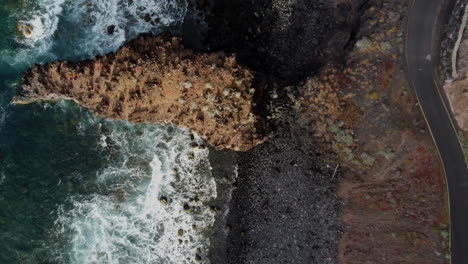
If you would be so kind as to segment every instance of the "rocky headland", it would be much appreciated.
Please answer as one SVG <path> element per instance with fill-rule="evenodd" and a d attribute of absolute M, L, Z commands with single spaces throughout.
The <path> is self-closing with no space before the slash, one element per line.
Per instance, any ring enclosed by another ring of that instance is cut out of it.
<path fill-rule="evenodd" d="M 97 115 L 114 119 L 123 119 L 137 123 L 171 123 L 188 128 L 196 132 L 217 148 L 229 148 L 235 150 L 247 150 L 264 140 L 268 133 L 266 124 L 260 114 L 255 114 L 253 75 L 251 71 L 237 63 L 235 56 L 227 56 L 224 52 L 198 53 L 183 47 L 181 39 L 168 34 L 153 36 L 145 34 L 127 44 L 116 52 L 95 59 L 75 63 L 67 61 L 56 61 L 42 66 L 36 65 L 24 74 L 24 82 L 15 99 L 16 103 L 25 103 L 41 100 L 71 99 L 86 107 Z"/>

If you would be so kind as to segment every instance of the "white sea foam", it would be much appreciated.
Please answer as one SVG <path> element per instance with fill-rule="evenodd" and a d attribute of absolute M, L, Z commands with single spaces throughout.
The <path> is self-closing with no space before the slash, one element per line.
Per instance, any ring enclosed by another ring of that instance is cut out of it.
<path fill-rule="evenodd" d="M 74 48 L 76 54 L 85 51 L 89 55 L 102 54 L 115 50 L 128 40 L 134 38 L 139 34 L 145 32 L 151 32 L 156 33 L 169 27 L 183 22 L 185 16 L 187 11 L 187 4 L 186 0 L 106 0 L 96 1 L 91 4 L 87 1 L 75 1 L 68 0 L 66 6 L 68 17 L 67 19 L 78 22 L 81 28 L 87 33 L 77 40 L 77 44 Z M 109 35 L 108 27 L 113 27 L 113 33 Z"/>
<path fill-rule="evenodd" d="M 127 41 L 145 32 L 159 33 L 166 30 L 176 30 L 183 22 L 188 12 L 188 0 L 101 0 L 97 1 L 83 0 L 34 0 L 30 2 L 35 7 L 28 10 L 19 10 L 11 15 L 12 22 L 23 26 L 23 33 L 15 39 L 25 46 L 10 50 L 4 50 L 0 51 L 4 61 L 15 66 L 24 67 L 32 63 L 45 62 L 56 59 L 82 59 L 104 54 L 116 50 Z M 111 26 L 114 30 L 108 30 Z"/>
<path fill-rule="evenodd" d="M 101 138 L 102 147 L 118 150 L 117 161 L 97 172 L 96 181 L 100 191 L 90 196 L 76 196 L 71 198 L 73 205 L 71 209 L 62 208 L 56 223 L 56 234 L 61 242 L 54 245 L 58 260 L 68 263 L 195 263 L 196 253 L 204 258 L 203 253 L 209 248 L 209 240 L 204 233 L 214 224 L 214 214 L 205 203 L 216 197 L 216 187 L 208 159 L 208 149 L 192 148 L 190 135 L 188 131 L 166 126 L 150 126 L 136 127 L 125 122 L 114 121 L 107 123 L 112 127 L 111 132 Z M 164 204 L 159 201 L 160 196 L 167 198 L 168 203 Z M 185 203 L 191 207 L 190 211 L 184 210 Z M 201 139 L 195 136 L 195 141 L 201 144 Z M 65 239 L 66 246 L 61 245 Z"/>
<path fill-rule="evenodd" d="M 66 0 L 45 0 L 43 1 L 39 1 L 38 4 L 37 9 L 33 9 L 29 14 L 24 15 L 24 19 L 19 20 L 18 23 L 20 25 L 27 25 L 30 30 L 26 35 L 24 31 L 20 38 L 18 38 L 20 42 L 34 47 L 34 44 L 41 40 L 45 39 L 48 44 L 50 43 L 50 39 L 57 29 L 59 21 L 59 17 L 62 12 L 62 5 Z"/>
<path fill-rule="evenodd" d="M 64 4 L 66 0 L 34 0 L 28 2 L 26 9 L 18 9 L 14 12 L 10 13 L 8 20 L 8 24 L 16 25 L 17 33 L 12 32 L 11 36 L 3 36 L 13 38 L 21 45 L 12 49 L 9 45 L 0 51 L 0 62 L 6 63 L 18 69 L 23 70 L 31 64 L 44 62 L 50 60 L 57 59 L 53 53 L 54 36 L 59 26 L 60 18 L 62 14 Z"/>
<path fill-rule="evenodd" d="M 81 119 L 77 126 L 77 133 L 83 136 L 95 125 L 97 131 L 103 131 L 96 144 L 104 152 L 112 153 L 109 164 L 95 173 L 95 190 L 89 194 L 74 195 L 60 208 L 48 248 L 57 263 L 158 263 L 194 263 L 196 254 L 203 258 L 203 263 L 207 262 L 204 253 L 210 245 L 206 233 L 214 221 L 214 214 L 205 203 L 216 197 L 216 187 L 208 159 L 208 149 L 192 148 L 189 131 L 167 126 L 137 126 L 121 121 L 104 121 L 98 118 L 91 117 Z M 16 39 L 21 46 L 12 50 L 0 50 L 0 60 L 22 69 L 33 63 L 40 63 L 55 59 L 76 59 L 114 51 L 125 42 L 143 32 L 157 33 L 182 24 L 188 8 L 186 0 L 31 0 L 36 6 L 27 11 L 12 15 L 13 20 L 31 27 L 30 33 Z M 68 102 L 63 101 L 53 106 L 58 111 L 66 111 L 70 109 Z M 158 201 L 161 196 L 167 197 L 168 203 L 164 205 Z M 184 210 L 184 204 L 190 204 L 191 211 Z M 115 26 L 112 35 L 108 31 L 108 26 Z M 196 135 L 194 141 L 202 143 Z M 45 109 L 52 106 L 44 104 Z"/>

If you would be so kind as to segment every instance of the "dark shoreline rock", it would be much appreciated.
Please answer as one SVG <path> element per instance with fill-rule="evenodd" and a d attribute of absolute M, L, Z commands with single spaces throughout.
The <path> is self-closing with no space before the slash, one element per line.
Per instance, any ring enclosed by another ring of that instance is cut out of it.
<path fill-rule="evenodd" d="M 238 152 L 238 179 L 229 207 L 227 218 L 226 242 L 220 243 L 213 263 L 231 263 L 235 264 L 250 263 L 310 263 L 331 264 L 337 263 L 338 243 L 342 233 L 341 212 L 341 202 L 335 195 L 337 186 L 332 177 L 333 171 L 324 167 L 319 157 L 315 156 L 316 148 L 312 144 L 308 129 L 295 122 L 296 118 L 287 94 L 296 93 L 304 79 L 314 74 L 326 61 L 344 61 L 347 53 L 354 45 L 364 10 L 376 2 L 363 0 L 335 1 L 336 5 L 330 5 L 331 1 L 297 1 L 297 5 L 289 1 L 262 0 L 258 1 L 245 0 L 237 1 L 215 1 L 212 14 L 207 16 L 208 36 L 204 41 L 211 50 L 224 50 L 236 53 L 240 62 L 255 72 L 254 84 L 255 88 L 256 111 L 271 115 L 280 114 L 269 124 L 276 131 L 282 131 L 278 135 L 246 152 Z M 290 12 L 291 24 L 284 25 L 276 22 L 284 18 Z M 309 12 L 315 7 L 316 12 Z"/>
<path fill-rule="evenodd" d="M 210 247 L 208 255 L 211 264 L 220 263 L 225 263 L 226 257 L 226 245 L 228 232 L 226 231 L 227 221 L 227 216 L 230 210 L 230 204 L 232 197 L 232 193 L 237 176 L 237 171 L 236 152 L 229 150 L 216 150 L 210 147 L 209 158 L 212 169 L 212 173 L 216 183 L 217 199 L 208 205 L 214 208 L 219 208 L 215 216 L 215 222 L 210 234 Z"/>
<path fill-rule="evenodd" d="M 296 134 L 291 131 L 284 131 L 272 139 L 247 152 L 238 152 L 239 173 L 237 187 L 234 191 L 227 220 L 230 229 L 227 239 L 225 261 L 215 263 L 228 263 L 237 264 L 250 263 L 260 264 L 281 263 L 308 264 L 313 263 L 328 264 L 337 263 L 337 243 L 341 235 L 341 202 L 335 195 L 336 185 L 332 178 L 333 171 L 326 170 L 318 159 L 305 153 Z"/>

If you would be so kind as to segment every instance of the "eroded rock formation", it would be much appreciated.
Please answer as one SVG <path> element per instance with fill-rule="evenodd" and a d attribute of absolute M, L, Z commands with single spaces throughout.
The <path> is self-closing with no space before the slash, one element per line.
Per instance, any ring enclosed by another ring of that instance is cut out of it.
<path fill-rule="evenodd" d="M 237 64 L 235 56 L 226 56 L 223 52 L 207 53 L 196 53 L 183 47 L 181 39 L 167 34 L 163 34 L 159 36 L 143 35 L 127 44 L 116 52 L 91 60 L 75 63 L 64 61 L 56 61 L 43 66 L 35 65 L 23 76 L 24 84 L 18 91 L 15 99 L 16 103 L 26 103 L 41 100 L 71 99 L 88 108 L 97 115 L 115 119 L 125 119 L 131 122 L 142 123 L 162 123 L 167 122 L 186 127 L 198 133 L 216 148 L 228 148 L 236 150 L 247 150 L 262 141 L 267 133 L 262 118 L 254 114 L 254 106 L 253 97 L 256 90 L 252 87 L 253 75 L 249 70 Z"/>

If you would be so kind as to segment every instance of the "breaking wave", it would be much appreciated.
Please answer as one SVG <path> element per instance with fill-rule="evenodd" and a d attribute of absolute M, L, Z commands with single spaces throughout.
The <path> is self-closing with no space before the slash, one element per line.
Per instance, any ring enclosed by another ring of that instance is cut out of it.
<path fill-rule="evenodd" d="M 9 22 L 15 30 L 16 34 L 12 34 L 20 47 L 14 49 L 0 51 L 4 61 L 12 65 L 24 68 L 32 63 L 39 63 L 57 59 L 70 59 L 74 60 L 92 57 L 114 51 L 127 41 L 134 38 L 139 34 L 145 32 L 151 32 L 155 34 L 168 30 L 177 32 L 182 24 L 189 8 L 188 0 L 101 0 L 97 1 L 81 0 L 32 0 L 28 6 L 19 8 L 10 15 Z"/>
<path fill-rule="evenodd" d="M 196 263 L 195 258 L 209 262 L 204 255 L 208 250 L 210 238 L 205 235 L 214 222 L 214 213 L 206 203 L 216 198 L 216 186 L 208 159 L 208 150 L 204 148 L 202 140 L 186 131 L 170 126 L 133 125 L 122 121 L 111 121 L 106 123 L 108 134 L 104 133 L 100 139 L 100 146 L 105 149 L 111 149 L 118 156 L 116 161 L 96 172 L 96 193 L 71 196 L 68 202 L 72 206 L 61 206 L 55 225 L 52 241 L 58 241 L 49 248 L 54 259 L 61 263 Z"/>
<path fill-rule="evenodd" d="M 18 41 L 19 41 L 34 48 L 34 44 L 42 40 L 49 42 L 51 41 L 51 38 L 57 29 L 59 18 L 62 12 L 62 5 L 65 0 L 58 0 L 56 1 L 42 1 L 37 3 L 37 9 L 35 8 L 28 13 L 21 15 L 23 17 L 28 20 L 19 19 L 17 26 L 18 33 L 22 33 L 16 36 Z"/>
<path fill-rule="evenodd" d="M 64 180 L 73 179 L 81 184 L 62 183 L 61 189 L 67 192 L 57 206 L 51 198 L 46 201 L 35 200 L 30 203 L 44 203 L 54 207 L 48 216 L 55 220 L 52 231 L 32 235 L 42 247 L 36 253 L 23 255 L 24 259 L 39 257 L 49 263 L 154 263 L 158 264 L 208 262 L 206 254 L 210 245 L 208 234 L 215 220 L 215 215 L 208 203 L 217 197 L 216 186 L 208 158 L 208 151 L 202 139 L 186 130 L 167 125 L 136 125 L 123 121 L 108 121 L 93 116 L 66 100 L 54 104 L 46 103 L 41 104 L 42 109 L 36 111 L 32 108 L 12 107 L 11 112 L 6 103 L 0 101 L 0 132 L 4 126 L 11 130 L 16 126 L 7 123 L 15 120 L 14 114 L 27 120 L 28 114 L 58 116 L 57 128 L 49 127 L 39 133 L 61 135 L 66 132 L 77 138 L 86 139 L 78 144 L 89 144 L 96 137 L 98 150 L 92 149 L 108 158 L 99 170 L 90 173 L 79 170 L 62 176 Z M 0 64 L 12 66 L 16 74 L 35 63 L 43 63 L 57 59 L 77 60 L 114 51 L 127 41 L 144 32 L 158 33 L 166 30 L 177 31 L 190 11 L 187 0 L 29 0 L 8 12 L 7 25 L 13 31 L 6 41 L 0 39 Z M 13 184 L 15 179 L 2 172 L 0 182 L 1 186 Z M 60 172 L 61 163 L 51 160 Z M 86 151 L 80 152 L 72 155 L 86 155 Z M 49 179 L 56 181 L 61 184 L 61 178 Z M 37 141 L 46 146 L 49 142 Z M 58 136 L 52 140 L 61 140 Z M 59 188 L 53 184 L 52 188 Z"/>

